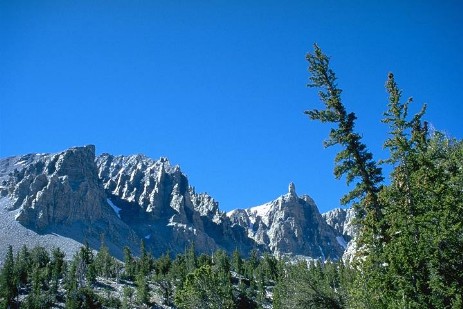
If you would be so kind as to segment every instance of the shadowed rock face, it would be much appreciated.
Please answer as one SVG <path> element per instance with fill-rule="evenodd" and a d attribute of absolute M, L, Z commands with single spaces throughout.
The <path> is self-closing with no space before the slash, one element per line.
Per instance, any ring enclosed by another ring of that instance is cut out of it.
<path fill-rule="evenodd" d="M 336 239 L 337 234 L 335 230 L 329 226 L 320 214 L 314 202 L 309 196 L 305 195 L 301 197 L 297 196 L 294 185 L 292 182 L 289 186 L 289 192 L 275 200 L 263 205 L 242 210 L 236 210 L 232 211 L 227 214 L 235 224 L 245 227 L 248 231 L 248 236 L 253 239 L 258 243 L 264 245 L 269 248 L 272 253 L 279 255 L 300 255 L 314 258 L 329 259 L 339 259 L 342 255 L 343 249 Z"/>

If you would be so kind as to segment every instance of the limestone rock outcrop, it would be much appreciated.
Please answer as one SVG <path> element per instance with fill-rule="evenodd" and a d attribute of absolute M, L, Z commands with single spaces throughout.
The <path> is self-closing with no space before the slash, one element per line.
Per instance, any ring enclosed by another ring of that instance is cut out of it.
<path fill-rule="evenodd" d="M 332 210 L 322 214 L 322 216 L 328 224 L 332 227 L 339 233 L 345 237 L 347 241 L 353 238 L 356 234 L 356 229 L 354 224 L 355 214 L 353 208 L 344 209 L 340 208 L 336 208 Z"/>
<path fill-rule="evenodd" d="M 253 239 L 259 244 L 268 247 L 271 252 L 277 255 L 283 256 L 288 255 L 293 256 L 297 255 L 323 259 L 339 259 L 343 253 L 343 248 L 336 238 L 338 236 L 335 230 L 329 226 L 320 214 L 317 207 L 312 199 L 306 195 L 299 197 L 296 193 L 295 186 L 292 182 L 289 186 L 289 192 L 273 201 L 260 206 L 253 207 L 246 209 L 233 210 L 227 214 L 234 224 L 242 226 L 246 228 L 248 232 L 248 236 Z"/>
<path fill-rule="evenodd" d="M 246 232 L 242 227 L 233 226 L 227 216 L 219 210 L 218 203 L 210 196 L 204 193 L 199 194 L 189 185 L 187 177 L 182 173 L 179 166 L 172 166 L 166 158 L 153 160 L 142 155 L 124 156 L 114 156 L 107 154 L 103 154 L 96 159 L 98 174 L 106 191 L 108 198 L 121 209 L 120 213 L 122 220 L 127 221 L 156 253 L 161 253 L 166 251 L 175 252 L 183 252 L 192 242 L 198 251 L 207 252 L 221 248 L 231 252 L 236 248 L 246 252 L 254 246 L 253 241 L 247 237 Z"/>
<path fill-rule="evenodd" d="M 29 242 L 53 242 L 53 236 L 59 240 L 60 245 L 71 239 L 75 244 L 87 242 L 97 250 L 103 240 L 115 256 L 122 257 L 123 246 L 128 246 L 136 255 L 141 241 L 155 256 L 169 251 L 173 254 L 182 252 L 193 243 L 198 252 L 210 252 L 220 248 L 232 253 L 236 248 L 245 255 L 253 249 L 282 256 L 299 256 L 322 259 L 339 259 L 343 252 L 343 235 L 347 235 L 346 215 L 339 211 L 325 220 L 320 214 L 313 200 L 307 195 L 298 196 L 293 182 L 288 186 L 288 193 L 275 200 L 260 206 L 235 210 L 227 214 L 220 210 L 218 202 L 206 193 L 197 193 L 179 167 L 171 165 L 167 158 L 151 159 L 143 155 L 117 156 L 106 154 L 95 156 L 95 146 L 73 147 L 57 154 L 34 154 L 0 159 L 0 224 L 0 233 L 11 233 L 13 228 L 21 238 L 33 235 Z M 0 240 L 0 252 L 8 245 Z"/>
<path fill-rule="evenodd" d="M 355 212 L 353 208 L 344 209 L 340 208 L 337 208 L 322 214 L 323 217 L 329 225 L 335 229 L 341 236 L 338 236 L 337 238 L 345 249 L 343 256 L 343 260 L 348 261 L 352 261 L 355 255 L 357 249 L 357 245 L 355 240 L 357 235 L 357 227 L 354 223 L 355 217 Z"/>
<path fill-rule="evenodd" d="M 114 250 L 116 254 L 121 253 L 124 245 L 134 248 L 138 240 L 136 236 L 126 224 L 117 218 L 107 201 L 105 192 L 97 174 L 95 162 L 95 146 L 89 146 L 72 148 L 57 154 L 36 154 L 4 159 L 0 165 L 0 171 L 2 182 L 2 195 L 10 199 L 7 209 L 15 212 L 15 219 L 24 226 L 38 233 L 58 233 L 67 235 L 81 242 L 86 241 L 91 242 L 94 246 L 98 246 L 102 237 Z"/>

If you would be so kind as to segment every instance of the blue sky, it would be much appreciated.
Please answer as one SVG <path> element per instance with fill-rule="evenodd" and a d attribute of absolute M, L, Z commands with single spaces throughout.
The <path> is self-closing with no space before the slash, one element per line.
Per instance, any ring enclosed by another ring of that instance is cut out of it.
<path fill-rule="evenodd" d="M 463 70 L 463 6 L 461 1 L 386 1 L 327 1 L 0 1 L 0 157 L 36 152 L 57 152 L 76 145 L 95 144 L 99 153 L 126 154 L 143 153 L 153 158 L 167 156 L 173 164 L 179 164 L 197 191 L 211 194 L 224 210 L 253 206 L 269 201 L 286 192 L 289 182 L 295 181 L 297 193 L 312 195 L 322 212 L 339 206 L 339 199 L 348 190 L 343 180 L 335 180 L 332 172 L 335 149 L 323 149 L 322 142 L 327 136 L 330 127 L 307 119 L 303 110 L 322 107 L 315 90 L 307 88 L 308 76 L 305 55 L 316 41 L 330 57 L 343 91 L 344 104 L 359 117 L 357 127 L 377 159 L 386 157 L 381 145 L 387 136 L 387 128 L 379 122 L 388 102 L 384 84 L 389 70 L 394 73 L 405 97 L 414 96 L 416 112 L 424 101 L 429 104 L 426 119 L 436 128 L 461 140 L 463 112 L 461 94 Z"/>

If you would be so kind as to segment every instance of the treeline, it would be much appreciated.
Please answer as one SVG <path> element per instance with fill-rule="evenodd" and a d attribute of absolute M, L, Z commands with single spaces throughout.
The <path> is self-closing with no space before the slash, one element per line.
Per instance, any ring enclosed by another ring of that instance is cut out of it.
<path fill-rule="evenodd" d="M 48 251 L 42 247 L 28 249 L 25 245 L 15 256 L 10 245 L 0 275 L 0 303 L 2 308 L 46 308 L 62 306 L 66 308 L 121 308 L 150 307 L 156 303 L 177 308 L 260 308 L 272 306 L 278 308 L 341 308 L 345 306 L 347 293 L 346 286 L 351 281 L 352 271 L 341 263 L 327 263 L 323 265 L 316 262 L 301 261 L 297 263 L 289 263 L 267 254 L 260 256 L 255 250 L 245 260 L 237 250 L 230 257 L 225 251 L 219 250 L 210 255 L 196 253 L 193 245 L 173 258 L 167 253 L 158 258 L 153 258 L 145 249 L 142 242 L 140 257 L 134 257 L 128 248 L 124 248 L 124 262 L 118 261 L 110 255 L 107 247 L 103 245 L 96 254 L 86 244 L 70 259 L 66 259 L 65 254 L 58 248 Z"/>

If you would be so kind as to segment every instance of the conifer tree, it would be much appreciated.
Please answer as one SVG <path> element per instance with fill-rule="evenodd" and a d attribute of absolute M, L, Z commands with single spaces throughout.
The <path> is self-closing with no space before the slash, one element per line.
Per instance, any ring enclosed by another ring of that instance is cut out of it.
<path fill-rule="evenodd" d="M 133 308 L 132 307 L 132 300 L 134 292 L 134 291 L 131 287 L 127 286 L 126 285 L 123 289 L 123 295 L 122 308 L 127 309 Z"/>
<path fill-rule="evenodd" d="M 136 279 L 136 290 L 137 300 L 139 304 L 144 305 L 142 304 L 147 304 L 149 301 L 149 290 L 148 286 L 147 277 L 143 272 L 144 271 L 141 271 L 137 274 Z"/>
<path fill-rule="evenodd" d="M 175 296 L 175 303 L 178 308 L 204 308 L 206 309 L 233 308 L 234 304 L 230 285 L 224 285 L 224 282 L 220 280 L 218 274 L 214 273 L 209 265 L 205 265 L 188 274 L 183 287 L 177 290 Z"/>
<path fill-rule="evenodd" d="M 26 245 L 23 245 L 21 249 L 17 254 L 16 256 L 15 267 L 15 271 L 19 281 L 19 285 L 23 287 L 28 283 L 28 279 L 29 279 L 28 273 L 30 266 L 30 254 L 28 249 Z"/>
<path fill-rule="evenodd" d="M 136 272 L 136 264 L 131 252 L 131 250 L 126 246 L 123 251 L 124 255 L 124 261 L 125 269 L 124 276 L 130 280 L 134 280 Z"/>
<path fill-rule="evenodd" d="M 64 259 L 65 257 L 65 253 L 63 252 L 58 248 L 54 248 L 52 251 L 52 258 L 50 263 L 51 273 L 51 293 L 55 295 L 56 296 L 57 291 L 58 293 L 59 280 L 63 277 L 65 269 L 65 263 Z"/>
<path fill-rule="evenodd" d="M 18 279 L 15 274 L 15 267 L 12 247 L 10 244 L 8 247 L 3 266 L 0 272 L 0 295 L 3 299 L 4 303 L 3 306 L 7 308 L 13 307 L 15 303 L 15 298 L 18 292 L 17 285 Z"/>
<path fill-rule="evenodd" d="M 241 275 L 243 275 L 244 271 L 243 270 L 243 259 L 242 259 L 239 251 L 237 250 L 239 249 L 235 249 L 232 256 L 232 267 L 234 271 Z"/>
<path fill-rule="evenodd" d="M 313 109 L 304 112 L 312 119 L 332 123 L 338 127 L 330 130 L 329 139 L 325 141 L 325 147 L 340 145 L 342 149 L 335 158 L 336 165 L 334 169 L 335 178 L 345 176 L 348 184 L 356 180 L 358 181 L 353 190 L 342 198 L 342 205 L 352 202 L 362 231 L 358 240 L 360 246 L 366 246 L 368 250 L 378 250 L 381 246 L 381 242 L 386 241 L 383 214 L 378 196 L 383 178 L 381 169 L 373 159 L 373 156 L 362 141 L 361 135 L 354 130 L 356 117 L 355 113 L 347 111 L 341 99 L 342 90 L 338 88 L 334 71 L 329 67 L 329 59 L 315 43 L 313 54 L 308 53 L 306 58 L 309 63 L 310 80 L 309 87 L 316 87 L 320 89 L 319 96 L 325 106 L 324 110 Z"/>
<path fill-rule="evenodd" d="M 393 75 L 389 74 L 386 86 L 389 96 L 389 103 L 383 122 L 388 124 L 390 131 L 384 147 L 390 150 L 390 158 L 384 162 L 392 165 L 391 185 L 382 185 L 381 171 L 361 140 L 360 135 L 354 131 L 355 114 L 347 112 L 341 101 L 341 90 L 337 88 L 335 75 L 329 66 L 329 60 L 316 44 L 314 53 L 308 55 L 311 86 L 321 88 L 320 97 L 325 104 L 326 110 L 312 110 L 306 112 L 311 118 L 336 124 L 330 133 L 330 138 L 324 145 L 329 146 L 337 144 L 344 147 L 336 157 L 335 176 L 345 175 L 348 182 L 358 179 L 355 189 L 343 198 L 343 202 L 353 201 L 360 229 L 357 239 L 360 257 L 355 260 L 356 273 L 349 294 L 349 307 L 354 308 L 458 308 L 462 303 L 463 277 L 458 269 L 462 269 L 463 243 L 463 198 L 461 193 L 463 186 L 463 143 L 449 138 L 438 132 L 429 133 L 427 123 L 422 120 L 426 106 L 413 116 L 408 116 L 411 99 L 401 102 L 401 94 Z M 332 271 L 326 268 L 323 277 Z M 277 300 L 281 298 L 277 292 Z"/>
<path fill-rule="evenodd" d="M 96 254 L 94 264 L 95 262 L 95 268 L 97 272 L 97 274 L 105 278 L 109 278 L 115 276 L 114 269 L 113 269 L 116 263 L 114 259 L 110 254 L 108 247 L 102 242 L 100 249 Z"/>

